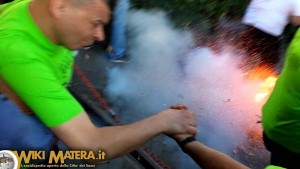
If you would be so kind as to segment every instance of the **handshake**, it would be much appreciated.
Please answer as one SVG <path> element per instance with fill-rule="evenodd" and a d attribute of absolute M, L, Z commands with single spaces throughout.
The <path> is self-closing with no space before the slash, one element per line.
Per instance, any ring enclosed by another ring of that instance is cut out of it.
<path fill-rule="evenodd" d="M 166 110 L 161 112 L 158 116 L 164 116 L 159 118 L 158 119 L 164 123 L 166 128 L 165 129 L 163 133 L 172 138 L 178 143 L 179 143 L 189 138 L 194 140 L 194 137 L 198 131 L 197 128 L 196 121 L 194 113 L 189 110 L 187 106 L 181 104 L 177 104 L 170 107 L 170 108 Z"/>
<path fill-rule="evenodd" d="M 198 132 L 196 124 L 196 120 L 193 113 L 189 111 L 187 106 L 181 104 L 177 104 L 170 107 L 166 112 L 172 112 L 174 117 L 178 121 L 171 125 L 173 127 L 173 131 L 171 130 L 166 133 L 164 133 L 175 140 L 184 152 L 192 158 L 201 168 L 206 169 L 249 169 L 248 167 L 236 161 L 229 156 L 205 145 L 195 139 L 195 136 Z"/>

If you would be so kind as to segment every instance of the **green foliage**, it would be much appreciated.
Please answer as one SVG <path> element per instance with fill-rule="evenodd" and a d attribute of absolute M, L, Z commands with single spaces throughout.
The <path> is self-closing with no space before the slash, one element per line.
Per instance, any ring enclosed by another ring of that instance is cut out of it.
<path fill-rule="evenodd" d="M 213 25 L 217 23 L 218 19 L 223 15 L 233 18 L 240 17 L 242 16 L 250 0 L 130 0 L 134 8 L 143 8 L 147 9 L 156 8 L 162 9 L 168 12 L 176 25 L 192 25 L 200 22 L 207 21 Z"/>

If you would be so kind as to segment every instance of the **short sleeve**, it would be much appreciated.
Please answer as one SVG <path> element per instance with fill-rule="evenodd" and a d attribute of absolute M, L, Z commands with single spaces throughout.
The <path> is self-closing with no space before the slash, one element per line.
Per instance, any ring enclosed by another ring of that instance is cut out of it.
<path fill-rule="evenodd" d="M 83 111 L 82 107 L 78 102 L 64 86 L 59 82 L 50 68 L 45 64 L 37 60 L 29 60 L 31 61 L 13 62 L 6 66 L 1 69 L 1 73 L 3 78 L 17 94 L 31 109 L 41 120 L 45 124 L 49 127 L 57 126 L 66 122 L 74 117 L 78 114 Z"/>

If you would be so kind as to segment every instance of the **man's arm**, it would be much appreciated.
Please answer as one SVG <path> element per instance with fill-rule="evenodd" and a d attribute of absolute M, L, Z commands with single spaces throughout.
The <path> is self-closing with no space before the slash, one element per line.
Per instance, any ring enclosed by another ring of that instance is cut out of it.
<path fill-rule="evenodd" d="M 184 145 L 182 145 L 183 141 L 187 138 L 193 136 L 193 135 L 184 134 L 181 134 L 177 135 L 168 135 L 171 137 L 179 144 L 186 154 L 188 154 L 201 168 L 206 169 L 245 169 L 249 168 L 240 163 L 236 161 L 227 155 L 223 153 L 209 147 L 193 139 L 189 141 L 184 143 Z M 180 110 L 188 110 L 188 107 L 184 105 L 178 104 L 170 107 L 171 109 Z"/>
<path fill-rule="evenodd" d="M 209 147 L 197 141 L 193 141 L 185 145 L 184 148 L 185 151 L 201 168 L 206 169 L 247 169 L 249 168 L 240 163 L 236 161 L 227 155 Z"/>
<path fill-rule="evenodd" d="M 30 63 L 17 63 L 14 65 L 7 66 L 1 69 L 2 77 L 9 86 L 19 97 L 39 118 L 45 125 L 50 127 L 56 136 L 66 144 L 70 148 L 76 150 L 93 150 L 97 152 L 101 150 L 105 151 L 108 159 L 114 158 L 128 153 L 140 146 L 153 137 L 160 134 L 172 134 L 189 133 L 196 134 L 195 120 L 193 115 L 190 111 L 184 110 L 173 110 L 169 109 L 146 119 L 132 124 L 122 126 L 108 127 L 97 127 L 92 123 L 87 115 L 79 104 L 67 90 L 61 85 L 52 71 L 48 66 L 37 61 L 30 61 Z"/>
<path fill-rule="evenodd" d="M 91 122 L 89 118 L 85 112 L 80 113 L 79 115 L 67 122 L 59 126 L 51 128 L 52 130 L 58 138 L 64 142 L 69 148 L 77 150 L 94 150 L 96 153 L 100 150 L 105 151 L 107 156 L 106 160 L 121 156 L 126 154 L 141 146 L 150 139 L 162 133 L 170 135 L 182 133 L 186 133 L 195 134 L 196 132 L 195 122 L 193 114 L 189 111 L 175 110 L 168 109 L 158 114 L 137 122 L 128 125 L 108 127 L 95 127 Z"/>

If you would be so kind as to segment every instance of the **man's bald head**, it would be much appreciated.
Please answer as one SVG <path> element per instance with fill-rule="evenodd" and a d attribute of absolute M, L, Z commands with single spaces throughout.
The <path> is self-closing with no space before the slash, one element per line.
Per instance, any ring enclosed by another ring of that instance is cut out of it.
<path fill-rule="evenodd" d="M 105 3 L 108 4 L 108 0 L 69 0 L 71 4 L 72 4 L 76 6 L 83 6 L 92 4 L 96 2 L 96 1 L 100 1 Z"/>
<path fill-rule="evenodd" d="M 51 42 L 55 43 L 55 44 L 64 46 L 69 49 L 76 50 L 82 48 L 91 44 L 95 41 L 100 41 L 104 39 L 103 26 L 109 22 L 110 16 L 110 10 L 108 5 L 105 0 L 39 0 L 32 0 L 30 8 L 32 15 L 38 26 Z"/>

